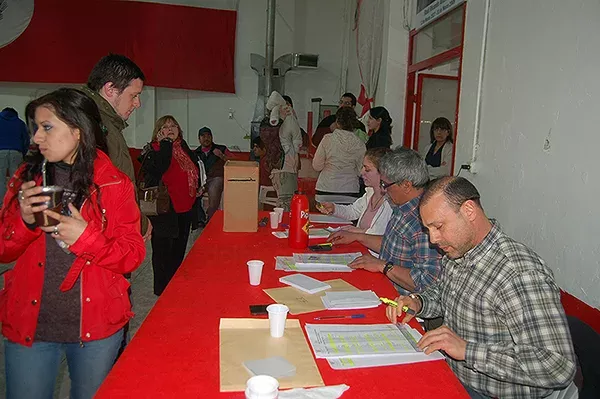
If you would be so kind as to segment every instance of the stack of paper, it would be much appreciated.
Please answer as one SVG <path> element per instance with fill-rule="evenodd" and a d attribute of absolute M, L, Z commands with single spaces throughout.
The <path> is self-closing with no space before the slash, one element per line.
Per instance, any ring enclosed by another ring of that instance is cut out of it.
<path fill-rule="evenodd" d="M 328 292 L 320 298 L 327 309 L 334 310 L 363 309 L 366 308 L 373 308 L 379 306 L 381 302 L 376 294 L 372 291 L 348 291 Z"/>
<path fill-rule="evenodd" d="M 275 378 L 292 377 L 296 374 L 296 367 L 281 356 L 277 356 L 264 359 L 252 360 L 243 362 L 244 367 L 248 370 L 251 375 L 268 375 Z"/>
<path fill-rule="evenodd" d="M 296 264 L 293 257 L 278 256 L 276 259 L 276 263 L 275 270 L 279 270 L 289 272 L 301 272 L 305 273 L 310 272 L 351 272 L 354 270 L 344 265 L 337 264 L 323 265 L 319 265 L 309 264 L 311 265 Z"/>
<path fill-rule="evenodd" d="M 309 239 L 324 238 L 328 238 L 331 233 L 331 231 L 325 228 L 317 228 L 313 229 L 309 229 Z M 272 234 L 276 237 L 281 239 L 288 238 L 289 234 L 289 229 L 284 230 L 286 231 L 273 231 Z"/>
<path fill-rule="evenodd" d="M 316 358 L 324 358 L 328 360 L 332 368 L 339 369 L 370 367 L 445 359 L 438 351 L 426 356 L 417 346 L 417 343 L 421 336 L 419 332 L 406 325 L 394 324 L 359 325 L 331 324 L 305 324 L 306 332 Z"/>
<path fill-rule="evenodd" d="M 335 267 L 346 268 L 347 265 L 363 254 L 359 252 L 354 253 L 332 254 L 313 254 L 309 253 L 293 254 L 294 262 L 297 267 L 304 267 L 308 268 L 312 267 L 316 268 L 321 267 Z"/>
<path fill-rule="evenodd" d="M 283 277 L 278 280 L 283 283 L 291 286 L 305 292 L 312 294 L 331 288 L 331 286 L 316 279 L 306 276 L 302 274 L 295 274 Z"/>

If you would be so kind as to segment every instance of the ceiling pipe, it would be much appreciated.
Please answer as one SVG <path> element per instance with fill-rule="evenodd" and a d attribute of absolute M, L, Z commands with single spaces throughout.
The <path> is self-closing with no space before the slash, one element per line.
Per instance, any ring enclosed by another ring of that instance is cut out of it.
<path fill-rule="evenodd" d="M 273 75 L 274 52 L 275 38 L 275 28 L 276 6 L 276 0 L 267 0 L 267 20 L 266 43 L 265 66 L 265 94 L 264 99 L 265 105 L 272 91 Z"/>

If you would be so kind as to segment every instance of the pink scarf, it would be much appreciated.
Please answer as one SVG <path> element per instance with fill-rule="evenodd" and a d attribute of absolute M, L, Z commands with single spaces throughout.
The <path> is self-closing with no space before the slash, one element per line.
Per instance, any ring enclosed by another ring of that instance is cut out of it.
<path fill-rule="evenodd" d="M 195 197 L 198 189 L 198 172 L 197 167 L 190 158 L 186 151 L 182 147 L 182 139 L 180 135 L 173 143 L 173 156 L 176 160 L 182 170 L 186 172 L 189 188 L 189 194 L 191 197 Z"/>

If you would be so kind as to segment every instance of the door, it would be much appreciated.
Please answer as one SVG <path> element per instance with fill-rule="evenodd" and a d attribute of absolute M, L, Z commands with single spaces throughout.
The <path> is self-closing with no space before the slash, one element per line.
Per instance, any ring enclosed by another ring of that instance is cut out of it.
<path fill-rule="evenodd" d="M 450 121 L 453 127 L 453 139 L 456 139 L 457 111 L 459 91 L 459 80 L 457 76 L 426 74 L 418 74 L 416 106 L 415 105 L 414 133 L 413 148 L 425 157 L 427 149 L 431 142 L 430 137 L 430 130 L 432 122 L 439 117 L 445 117 Z"/>

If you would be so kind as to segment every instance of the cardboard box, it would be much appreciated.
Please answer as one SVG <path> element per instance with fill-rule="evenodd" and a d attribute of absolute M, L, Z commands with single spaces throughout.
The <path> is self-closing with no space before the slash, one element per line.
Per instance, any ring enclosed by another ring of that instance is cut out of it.
<path fill-rule="evenodd" d="M 239 161 L 231 160 L 226 162 L 224 169 L 224 183 L 223 204 L 224 218 L 223 231 L 228 232 L 256 232 L 258 227 L 258 202 L 259 180 L 259 166 L 257 162 L 249 161 Z"/>

